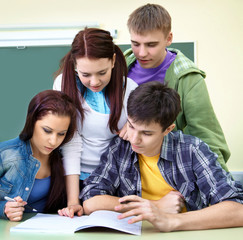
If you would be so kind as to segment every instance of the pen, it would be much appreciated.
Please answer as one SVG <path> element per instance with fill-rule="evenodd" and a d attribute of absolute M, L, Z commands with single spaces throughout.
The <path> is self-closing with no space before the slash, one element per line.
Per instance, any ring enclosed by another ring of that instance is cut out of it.
<path fill-rule="evenodd" d="M 38 211 L 30 206 L 26 205 L 24 206 L 27 210 L 28 209 L 32 211 L 36 212 Z M 12 198 L 5 196 L 4 199 L 11 202 L 16 202 L 16 200 Z"/>

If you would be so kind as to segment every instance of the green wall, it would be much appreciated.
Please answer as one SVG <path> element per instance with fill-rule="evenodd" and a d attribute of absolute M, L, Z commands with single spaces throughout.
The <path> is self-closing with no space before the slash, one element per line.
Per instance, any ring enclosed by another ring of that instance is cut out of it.
<path fill-rule="evenodd" d="M 0 75 L 0 108 L 1 112 L 0 137 L 0 142 L 17 136 L 23 128 L 26 116 L 28 104 L 32 97 L 42 90 L 51 89 L 53 84 L 53 73 L 58 69 L 59 61 L 68 51 L 70 47 L 27 47 L 23 49 L 11 48 L 0 48 L 0 64 L 1 68 Z"/>
<path fill-rule="evenodd" d="M 18 136 L 24 125 L 28 105 L 33 96 L 42 90 L 51 89 L 53 84 L 53 75 L 56 70 L 58 70 L 60 60 L 68 51 L 70 47 L 68 46 L 55 46 L 48 47 L 44 46 L 42 47 L 28 47 L 21 49 L 14 47 L 5 48 L 0 48 L 0 109 L 1 113 L 0 122 L 0 141 L 4 141 Z M 170 47 L 176 47 L 186 54 L 188 57 L 194 61 L 194 43 L 175 43 Z M 123 51 L 130 46 L 129 44 L 121 45 L 120 46 Z"/>

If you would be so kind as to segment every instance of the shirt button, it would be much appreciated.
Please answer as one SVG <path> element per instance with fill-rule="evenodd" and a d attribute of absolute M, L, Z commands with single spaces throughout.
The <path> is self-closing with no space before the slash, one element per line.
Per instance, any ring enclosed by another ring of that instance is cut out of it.
<path fill-rule="evenodd" d="M 29 191 L 29 188 L 27 187 L 24 189 L 27 191 Z"/>
<path fill-rule="evenodd" d="M 39 167 L 39 164 L 36 164 L 36 167 Z"/>

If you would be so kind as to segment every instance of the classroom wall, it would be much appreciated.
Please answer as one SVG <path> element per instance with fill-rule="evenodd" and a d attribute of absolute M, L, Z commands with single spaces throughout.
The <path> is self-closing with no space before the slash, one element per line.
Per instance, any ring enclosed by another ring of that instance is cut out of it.
<path fill-rule="evenodd" d="M 242 108 L 243 96 L 242 92 L 243 86 L 243 79 L 241 71 L 243 64 L 243 17 L 242 13 L 243 7 L 243 0 L 237 0 L 159 0 L 155 1 L 133 0 L 113 1 L 115 0 L 67 0 L 69 1 L 61 0 L 11 0 L 5 1 L 1 0 L 0 17 L 0 25 L 13 24 L 13 25 L 26 24 L 66 23 L 87 22 L 98 22 L 102 28 L 109 30 L 114 29 L 118 29 L 118 34 L 117 43 L 129 43 L 129 34 L 127 30 L 126 23 L 129 14 L 136 8 L 148 2 L 161 4 L 169 11 L 172 17 L 172 29 L 174 36 L 174 41 L 196 41 L 197 45 L 197 63 L 199 67 L 207 73 L 206 81 L 213 105 L 224 132 L 227 141 L 232 153 L 228 166 L 231 171 L 243 171 L 243 159 L 242 155 L 243 151 L 241 140 L 243 132 L 243 113 Z"/>

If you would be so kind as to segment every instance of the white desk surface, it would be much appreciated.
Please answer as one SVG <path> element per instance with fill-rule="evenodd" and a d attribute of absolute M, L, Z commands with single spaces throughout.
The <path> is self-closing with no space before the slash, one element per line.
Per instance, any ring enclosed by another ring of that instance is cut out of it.
<path fill-rule="evenodd" d="M 218 240 L 243 239 L 243 227 L 239 228 L 217 229 L 210 230 L 192 231 L 183 231 L 167 233 L 159 232 L 153 228 L 151 224 L 147 222 L 143 222 L 142 232 L 142 236 L 136 236 L 107 229 L 91 229 L 82 231 L 72 234 L 59 235 L 53 234 L 48 234 L 14 233 L 10 233 L 10 228 L 18 224 L 18 223 L 0 219 L 0 240 L 64 240 L 95 240 L 99 239 L 112 240 L 150 240 Z"/>

